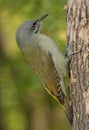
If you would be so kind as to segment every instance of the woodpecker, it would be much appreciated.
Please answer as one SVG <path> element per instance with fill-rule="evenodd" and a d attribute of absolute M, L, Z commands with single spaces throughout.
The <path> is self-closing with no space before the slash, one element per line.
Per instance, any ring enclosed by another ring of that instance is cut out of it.
<path fill-rule="evenodd" d="M 45 14 L 45 15 L 35 20 L 27 21 L 22 24 L 17 30 L 16 35 L 16 40 L 18 45 L 26 60 L 30 68 L 32 68 L 32 69 L 37 76 L 44 87 L 47 91 L 61 106 L 65 112 L 70 123 L 72 124 L 72 115 L 71 106 L 68 97 L 68 90 L 67 92 L 68 86 L 68 66 L 66 59 L 60 51 L 55 43 L 51 38 L 44 34 L 40 33 L 42 22 L 48 15 L 49 14 Z"/>

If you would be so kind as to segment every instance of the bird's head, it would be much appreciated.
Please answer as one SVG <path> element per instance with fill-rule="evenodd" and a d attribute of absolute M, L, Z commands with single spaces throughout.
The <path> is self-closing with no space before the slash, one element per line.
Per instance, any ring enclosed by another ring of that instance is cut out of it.
<path fill-rule="evenodd" d="M 45 15 L 36 20 L 31 21 L 27 21 L 25 22 L 21 25 L 20 26 L 17 30 L 16 34 L 16 38 L 17 42 L 21 42 L 25 40 L 26 39 L 30 38 L 33 34 L 36 34 L 40 32 L 41 26 L 42 21 L 49 15 L 47 14 L 45 14 Z"/>

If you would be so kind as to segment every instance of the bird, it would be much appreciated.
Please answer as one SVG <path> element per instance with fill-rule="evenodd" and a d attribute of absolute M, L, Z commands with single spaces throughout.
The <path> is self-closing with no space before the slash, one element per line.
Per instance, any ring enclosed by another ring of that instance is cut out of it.
<path fill-rule="evenodd" d="M 16 32 L 16 38 L 17 44 L 21 51 L 26 61 L 29 66 L 33 71 L 40 81 L 45 89 L 60 105 L 63 109 L 70 123 L 72 124 L 72 111 L 70 102 L 68 96 L 68 78 L 69 80 L 68 71 L 68 65 L 67 61 L 65 57 L 60 51 L 58 47 L 55 43 L 54 40 L 45 34 L 41 33 L 41 29 L 43 20 L 49 15 L 47 14 L 46 14 L 41 17 L 35 20 L 29 20 L 21 24 L 18 28 Z"/>

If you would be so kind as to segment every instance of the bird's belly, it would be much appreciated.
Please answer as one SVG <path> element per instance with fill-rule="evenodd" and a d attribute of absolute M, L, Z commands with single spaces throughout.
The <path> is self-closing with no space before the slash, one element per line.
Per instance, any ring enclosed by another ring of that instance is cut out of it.
<path fill-rule="evenodd" d="M 30 67 L 31 67 L 34 72 L 38 77 L 42 84 L 47 87 L 50 91 L 56 95 L 58 95 L 57 86 L 55 85 L 57 85 L 56 81 L 56 77 L 54 67 L 50 58 L 49 54 L 45 52 L 40 48 L 35 48 L 35 50 L 31 51 L 33 50 L 25 51 L 23 52 L 26 60 L 28 62 L 29 66 Z"/>

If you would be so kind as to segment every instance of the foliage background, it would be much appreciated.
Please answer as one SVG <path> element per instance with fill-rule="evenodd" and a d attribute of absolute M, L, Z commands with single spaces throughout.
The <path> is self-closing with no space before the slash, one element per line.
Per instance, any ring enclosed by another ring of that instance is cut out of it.
<path fill-rule="evenodd" d="M 58 45 L 61 51 L 64 53 L 65 49 L 66 37 L 66 12 L 63 8 L 67 1 L 63 0 L 40 0 L 14 0 L 16 1 L 8 0 L 0 0 L 0 130 L 69 130 L 70 128 L 69 124 L 66 118 L 64 113 L 61 109 L 59 105 L 47 94 L 43 88 L 38 80 L 33 73 L 31 69 L 29 69 L 18 47 L 17 46 L 15 39 L 15 34 L 18 27 L 21 23 L 27 20 L 31 19 L 35 19 L 47 13 L 50 15 L 44 20 L 42 31 L 42 32 L 50 36 Z"/>

